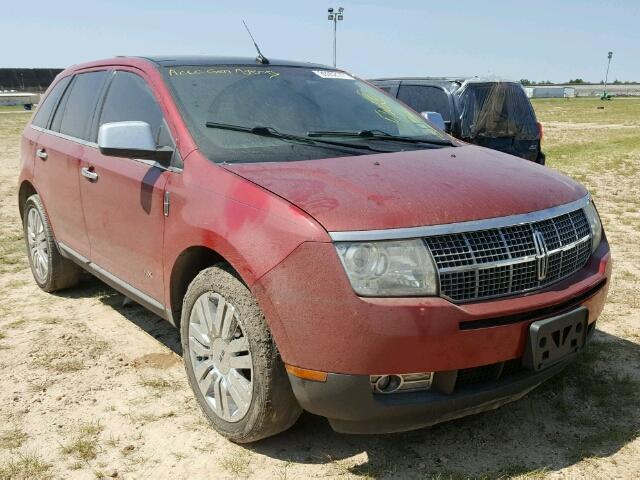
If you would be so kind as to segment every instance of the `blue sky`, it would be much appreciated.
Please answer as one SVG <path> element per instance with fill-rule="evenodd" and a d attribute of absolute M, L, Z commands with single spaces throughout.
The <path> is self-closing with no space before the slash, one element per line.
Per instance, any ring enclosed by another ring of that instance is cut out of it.
<path fill-rule="evenodd" d="M 94 59 L 120 55 L 176 54 L 254 55 L 253 47 L 240 21 L 245 18 L 266 56 L 331 64 L 332 60 L 332 23 L 325 18 L 328 6 L 345 7 L 345 20 L 338 26 L 338 65 L 364 78 L 399 75 L 494 75 L 508 78 L 562 81 L 577 77 L 597 82 L 604 77 L 607 50 L 615 51 L 609 78 L 640 81 L 640 0 L 580 1 L 541 0 L 529 2 L 488 0 L 444 2 L 408 0 L 386 1 L 344 0 L 337 2 L 322 0 L 275 1 L 223 0 L 157 0 L 147 1 L 33 0 L 21 6 L 2 7 L 0 67 L 62 67 Z"/>

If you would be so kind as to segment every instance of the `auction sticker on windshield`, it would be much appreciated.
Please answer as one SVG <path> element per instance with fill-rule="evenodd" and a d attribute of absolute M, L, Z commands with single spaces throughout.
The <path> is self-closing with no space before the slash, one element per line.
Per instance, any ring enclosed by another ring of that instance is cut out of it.
<path fill-rule="evenodd" d="M 313 73 L 321 77 L 321 78 L 338 79 L 354 80 L 354 78 L 344 72 L 335 71 L 319 70 L 313 70 Z"/>

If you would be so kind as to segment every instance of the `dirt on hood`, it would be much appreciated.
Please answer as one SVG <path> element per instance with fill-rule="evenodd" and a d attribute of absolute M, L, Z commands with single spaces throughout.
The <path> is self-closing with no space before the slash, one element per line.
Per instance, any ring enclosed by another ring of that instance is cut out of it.
<path fill-rule="evenodd" d="M 584 196 L 587 192 L 582 186 L 562 174 L 525 160 L 491 150 L 473 146 L 457 147 L 284 163 L 280 162 L 223 165 L 228 169 L 289 201 L 315 218 L 329 231 L 385 229 L 442 224 L 526 213 L 568 203 Z"/>

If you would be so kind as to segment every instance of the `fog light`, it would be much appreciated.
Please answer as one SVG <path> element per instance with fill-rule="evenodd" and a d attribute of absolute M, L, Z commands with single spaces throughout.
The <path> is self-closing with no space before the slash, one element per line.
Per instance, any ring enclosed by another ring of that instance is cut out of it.
<path fill-rule="evenodd" d="M 396 391 L 401 387 L 402 383 L 402 378 L 397 375 L 383 375 L 376 378 L 374 385 L 374 390 L 378 393 L 392 393 Z"/>
<path fill-rule="evenodd" d="M 430 389 L 433 378 L 433 372 L 394 375 L 370 375 L 370 382 L 374 393 L 384 394 L 421 391 Z"/>

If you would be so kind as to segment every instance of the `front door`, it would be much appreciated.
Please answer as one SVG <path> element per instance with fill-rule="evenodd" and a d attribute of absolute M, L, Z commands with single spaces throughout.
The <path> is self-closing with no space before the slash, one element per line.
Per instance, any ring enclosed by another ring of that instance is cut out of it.
<path fill-rule="evenodd" d="M 83 177 L 81 183 L 83 206 L 91 243 L 91 260 L 98 266 L 161 303 L 163 298 L 162 255 L 164 226 L 163 205 L 164 188 L 169 172 L 153 166 L 129 159 L 103 156 L 96 147 L 85 151 L 83 166 L 95 179 Z"/>
<path fill-rule="evenodd" d="M 84 214 L 87 225 L 91 247 L 90 259 L 99 267 L 160 303 L 163 304 L 163 242 L 164 224 L 163 203 L 164 191 L 168 176 L 174 174 L 151 161 L 105 156 L 96 148 L 86 148 L 83 159 L 81 185 Z M 129 71 L 117 71 L 109 85 L 96 129 L 103 123 L 138 120 L 148 122 L 158 140 L 165 129 L 162 112 L 152 92 L 141 77 Z"/>

